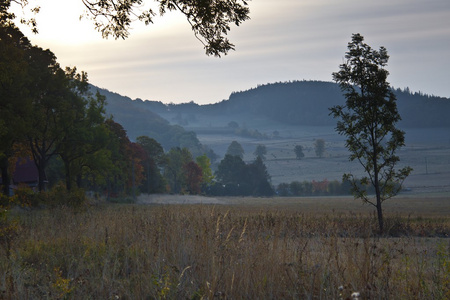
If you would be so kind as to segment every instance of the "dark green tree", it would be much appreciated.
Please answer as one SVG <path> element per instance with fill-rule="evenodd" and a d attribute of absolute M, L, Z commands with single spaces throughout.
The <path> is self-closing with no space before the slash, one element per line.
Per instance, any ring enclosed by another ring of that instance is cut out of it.
<path fill-rule="evenodd" d="M 70 133 L 64 131 L 63 122 L 70 122 L 68 114 L 72 114 L 70 118 L 74 117 L 78 112 L 76 111 L 71 111 L 77 104 L 71 102 L 70 88 L 68 84 L 68 79 L 65 73 L 59 66 L 53 53 L 49 50 L 44 50 L 38 47 L 31 47 L 29 54 L 29 64 L 31 80 L 31 84 L 29 90 L 29 95 L 32 100 L 32 106 L 33 112 L 30 117 L 26 137 L 39 173 L 39 182 L 38 187 L 40 191 L 44 190 L 44 184 L 46 180 L 45 170 L 49 160 L 57 153 L 57 144 L 63 136 Z"/>
<path fill-rule="evenodd" d="M 246 180 L 251 188 L 251 194 L 254 196 L 271 196 L 275 193 L 270 183 L 271 178 L 264 163 L 262 159 L 259 155 L 255 160 L 255 161 L 248 165 L 247 164 Z"/>
<path fill-rule="evenodd" d="M 86 72 L 77 73 L 76 68 L 66 68 L 66 75 L 68 79 L 68 90 L 64 99 L 66 105 L 61 112 L 63 116 L 56 125 L 65 133 L 60 135 L 56 144 L 56 151 L 64 162 L 66 185 L 67 190 L 71 190 L 73 182 L 76 182 L 78 188 L 81 188 L 83 171 L 93 171 L 98 165 L 96 161 L 98 152 L 106 148 L 108 141 L 108 135 L 107 128 L 105 124 L 104 109 L 106 98 L 98 93 L 94 96 L 89 92 Z"/>
<path fill-rule="evenodd" d="M 28 74 L 28 67 L 29 65 L 27 53 L 32 46 L 29 41 L 6 17 L 4 13 L 5 8 L 5 3 L 1 3 L 0 6 L 0 104 L 0 165 L 3 187 L 2 191 L 5 195 L 9 194 L 9 184 L 10 180 L 9 169 L 9 161 L 14 154 L 13 145 L 24 137 L 29 128 L 28 121 L 32 111 L 28 88 L 30 82 Z"/>
<path fill-rule="evenodd" d="M 243 161 L 241 157 L 235 155 L 231 155 L 227 154 L 218 166 L 216 173 L 216 177 L 221 183 L 225 185 L 230 184 L 236 185 L 240 183 L 245 181 L 245 169 L 246 165 L 244 161 Z"/>
<path fill-rule="evenodd" d="M 244 151 L 243 146 L 242 148 L 241 144 L 236 141 L 232 141 L 232 142 L 227 149 L 227 150 L 226 154 L 229 155 L 233 156 L 237 156 L 242 159 L 243 159 Z"/>
<path fill-rule="evenodd" d="M 270 177 L 264 164 L 261 158 L 257 157 L 255 161 L 247 165 L 239 156 L 226 155 L 224 159 L 220 163 L 216 172 L 216 177 L 219 183 L 225 186 L 225 193 L 231 195 L 240 195 L 269 196 L 273 195 L 274 191 L 270 183 Z"/>
<path fill-rule="evenodd" d="M 105 168 L 103 175 L 105 177 L 106 185 L 106 189 L 108 197 L 112 196 L 115 197 L 121 194 L 125 194 L 131 182 L 133 168 L 131 159 L 133 154 L 131 147 L 131 143 L 124 128 L 118 123 L 111 119 L 107 119 L 105 124 L 108 129 L 109 135 L 107 147 L 109 154 L 108 164 Z"/>
<path fill-rule="evenodd" d="M 302 159 L 305 155 L 303 151 L 303 146 L 299 145 L 297 145 L 294 147 L 294 151 L 296 155 L 296 157 L 298 160 Z"/>
<path fill-rule="evenodd" d="M 388 62 L 389 57 L 385 48 L 381 46 L 378 52 L 365 43 L 362 35 L 353 33 L 352 40 L 348 45 L 348 50 L 345 55 L 346 61 L 341 65 L 338 72 L 333 73 L 333 78 L 340 86 L 346 99 L 345 105 L 340 105 L 330 108 L 332 116 L 339 119 L 336 128 L 337 132 L 347 138 L 346 145 L 350 152 L 350 161 L 357 160 L 363 167 L 367 175 L 358 181 L 352 174 L 344 174 L 344 180 L 351 180 L 355 197 L 376 207 L 380 233 L 384 230 L 382 203 L 398 193 L 404 180 L 410 173 L 412 169 L 408 166 L 396 171 L 395 167 L 400 158 L 395 154 L 397 149 L 405 145 L 404 132 L 395 127 L 397 123 L 401 118 L 397 110 L 396 98 L 387 80 L 388 72 L 385 68 Z M 369 197 L 365 188 L 366 184 L 371 184 L 375 190 L 375 199 Z"/>
<path fill-rule="evenodd" d="M 187 174 L 185 166 L 190 162 L 193 161 L 192 155 L 187 148 L 181 148 L 177 147 L 171 149 L 166 155 L 166 163 L 164 167 L 164 176 L 168 183 L 170 187 L 170 191 L 174 193 L 179 193 L 183 192 L 187 190 Z"/>
<path fill-rule="evenodd" d="M 133 21 L 137 20 L 141 21 L 147 25 L 153 23 L 153 18 L 158 14 L 162 16 L 167 12 L 174 11 L 179 11 L 185 16 L 195 36 L 204 46 L 207 55 L 219 56 L 223 54 L 226 55 L 229 50 L 234 50 L 234 45 L 230 42 L 226 36 L 231 29 L 232 24 L 238 26 L 243 22 L 249 19 L 249 10 L 247 1 L 243 0 L 222 0 L 196 1 L 174 0 L 156 0 L 158 7 L 156 10 L 150 7 L 149 1 L 139 0 L 101 0 L 95 1 L 81 0 L 85 6 L 87 11 L 86 16 L 92 18 L 96 29 L 100 32 L 104 38 L 111 36 L 115 38 L 127 38 Z M 28 4 L 29 0 L 16 0 L 14 2 L 24 5 Z M 27 21 L 36 31 L 36 22 L 32 19 Z M 36 11 L 36 7 L 31 9 Z"/>
<path fill-rule="evenodd" d="M 140 189 L 144 192 L 151 193 L 163 192 L 165 191 L 164 180 L 158 167 L 162 167 L 164 163 L 164 151 L 161 145 L 154 139 L 147 136 L 139 136 L 136 140 L 138 144 L 142 146 L 146 154 L 146 158 L 143 160 L 143 164 L 145 172 L 144 180 Z"/>
<path fill-rule="evenodd" d="M 214 178 L 214 176 L 211 169 L 211 162 L 209 158 L 206 154 L 202 154 L 204 155 L 199 156 L 196 158 L 196 162 L 201 169 L 202 171 L 202 187 L 204 190 L 208 188 L 212 183 Z"/>
<path fill-rule="evenodd" d="M 254 152 L 254 154 L 256 157 L 260 157 L 263 160 L 265 160 L 265 155 L 267 154 L 267 150 L 265 145 L 261 145 L 261 144 L 257 146 Z"/>

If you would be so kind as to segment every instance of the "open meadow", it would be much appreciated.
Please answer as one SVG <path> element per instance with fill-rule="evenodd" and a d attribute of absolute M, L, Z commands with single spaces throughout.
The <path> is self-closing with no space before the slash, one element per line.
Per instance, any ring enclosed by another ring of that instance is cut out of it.
<path fill-rule="evenodd" d="M 359 293 L 359 299 L 450 299 L 450 221 L 448 195 L 429 195 L 404 196 L 389 200 L 385 205 L 387 233 L 380 236 L 376 234 L 377 222 L 370 207 L 348 197 L 310 198 L 217 198 L 165 195 L 140 196 L 135 204 L 94 203 L 90 206 L 78 209 L 64 208 L 29 210 L 14 210 L 10 222 L 16 222 L 14 236 L 1 242 L 0 269 L 0 298 L 5 299 L 306 299 L 351 299 L 353 293 Z"/>
<path fill-rule="evenodd" d="M 254 151 L 259 144 L 264 145 L 267 150 L 266 158 L 264 162 L 271 177 L 271 182 L 275 187 L 281 183 L 290 183 L 294 181 L 321 181 L 325 179 L 329 181 L 337 180 L 341 182 L 343 173 L 351 173 L 359 177 L 365 175 L 362 167 L 357 161 L 349 162 L 349 153 L 345 146 L 345 140 L 335 132 L 334 127 L 305 126 L 301 127 L 282 126 L 270 123 L 265 127 L 259 124 L 254 124 L 261 132 L 270 136 L 271 132 L 268 128 L 276 128 L 281 136 L 268 139 L 245 138 L 230 134 L 199 133 L 198 138 L 202 143 L 212 148 L 221 158 L 211 167 L 215 168 L 225 154 L 228 147 L 233 140 L 239 141 L 245 151 L 244 160 L 248 163 L 255 159 Z M 406 145 L 397 152 L 400 158 L 399 167 L 409 166 L 414 169 L 404 183 L 405 188 L 415 193 L 445 192 L 450 194 L 450 137 L 446 128 L 437 128 L 414 129 L 408 128 L 406 132 Z M 317 157 L 314 150 L 314 143 L 316 139 L 323 139 L 325 143 L 325 150 L 324 157 Z M 300 160 L 296 159 L 294 149 L 295 145 L 303 145 L 305 157 Z"/>

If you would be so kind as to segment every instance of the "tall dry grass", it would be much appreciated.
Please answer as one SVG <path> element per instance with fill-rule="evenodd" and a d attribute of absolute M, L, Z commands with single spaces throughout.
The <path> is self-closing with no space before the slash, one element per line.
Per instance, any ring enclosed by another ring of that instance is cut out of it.
<path fill-rule="evenodd" d="M 15 299 L 247 299 L 350 299 L 352 292 L 359 292 L 362 299 L 450 299 L 450 275 L 449 238 L 450 218 L 412 218 L 391 215 L 386 222 L 391 234 L 381 237 L 371 235 L 377 224 L 373 216 L 360 214 L 320 215 L 284 210 L 247 208 L 236 206 L 163 206 L 107 205 L 76 212 L 69 209 L 57 209 L 20 212 L 20 228 L 7 257 L 4 248 L 0 248 L 0 298 Z"/>

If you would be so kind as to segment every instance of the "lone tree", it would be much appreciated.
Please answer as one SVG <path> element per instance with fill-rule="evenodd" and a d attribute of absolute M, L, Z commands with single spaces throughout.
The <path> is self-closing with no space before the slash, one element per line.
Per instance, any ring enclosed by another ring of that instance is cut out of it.
<path fill-rule="evenodd" d="M 350 180 L 355 198 L 359 198 L 377 208 L 377 213 L 380 233 L 384 231 L 382 204 L 385 200 L 394 197 L 400 190 L 403 182 L 413 169 L 407 166 L 396 171 L 395 166 L 399 161 L 399 157 L 395 154 L 396 150 L 405 144 L 404 132 L 396 128 L 396 123 L 401 120 L 396 103 L 396 98 L 387 80 L 389 72 L 384 68 L 387 64 L 389 57 L 386 50 L 383 46 L 377 51 L 372 49 L 369 45 L 365 44 L 363 36 L 359 34 L 353 34 L 352 40 L 348 45 L 348 51 L 345 56 L 346 60 L 340 67 L 339 71 L 332 74 L 334 79 L 340 86 L 346 99 L 345 105 L 340 105 L 329 108 L 334 118 L 340 118 L 335 129 L 338 133 L 347 137 L 346 146 L 351 153 L 349 157 L 351 161 L 358 160 L 363 167 L 367 175 L 358 180 L 351 174 L 344 174 L 344 180 Z M 369 196 L 365 187 L 370 184 L 375 188 L 375 199 Z"/>
<path fill-rule="evenodd" d="M 297 145 L 294 147 L 294 151 L 296 155 L 296 157 L 298 160 L 302 159 L 305 155 L 303 151 L 303 146 L 299 145 Z"/>
<path fill-rule="evenodd" d="M 267 154 L 267 150 L 265 145 L 259 144 L 256 148 L 254 152 L 255 157 L 259 157 L 263 160 L 267 159 L 266 158 L 265 155 Z"/>
<path fill-rule="evenodd" d="M 232 142 L 227 149 L 226 155 L 236 156 L 240 157 L 242 160 L 244 153 L 245 153 L 243 148 L 240 143 L 239 143 L 236 141 L 232 141 Z"/>
<path fill-rule="evenodd" d="M 316 156 L 321 157 L 323 157 L 325 152 L 325 141 L 322 139 L 317 139 L 314 143 L 314 147 L 316 155 Z"/>

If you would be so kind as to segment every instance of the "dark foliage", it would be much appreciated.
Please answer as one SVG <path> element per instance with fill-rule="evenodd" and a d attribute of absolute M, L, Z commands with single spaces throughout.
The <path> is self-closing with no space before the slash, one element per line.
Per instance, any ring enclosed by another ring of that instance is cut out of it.
<path fill-rule="evenodd" d="M 270 176 L 261 158 L 257 157 L 255 161 L 247 165 L 239 156 L 226 155 L 224 159 L 220 163 L 216 172 L 217 184 L 213 185 L 211 189 L 211 194 L 215 195 L 238 196 L 272 196 L 274 193 L 273 189 L 270 183 Z"/>

